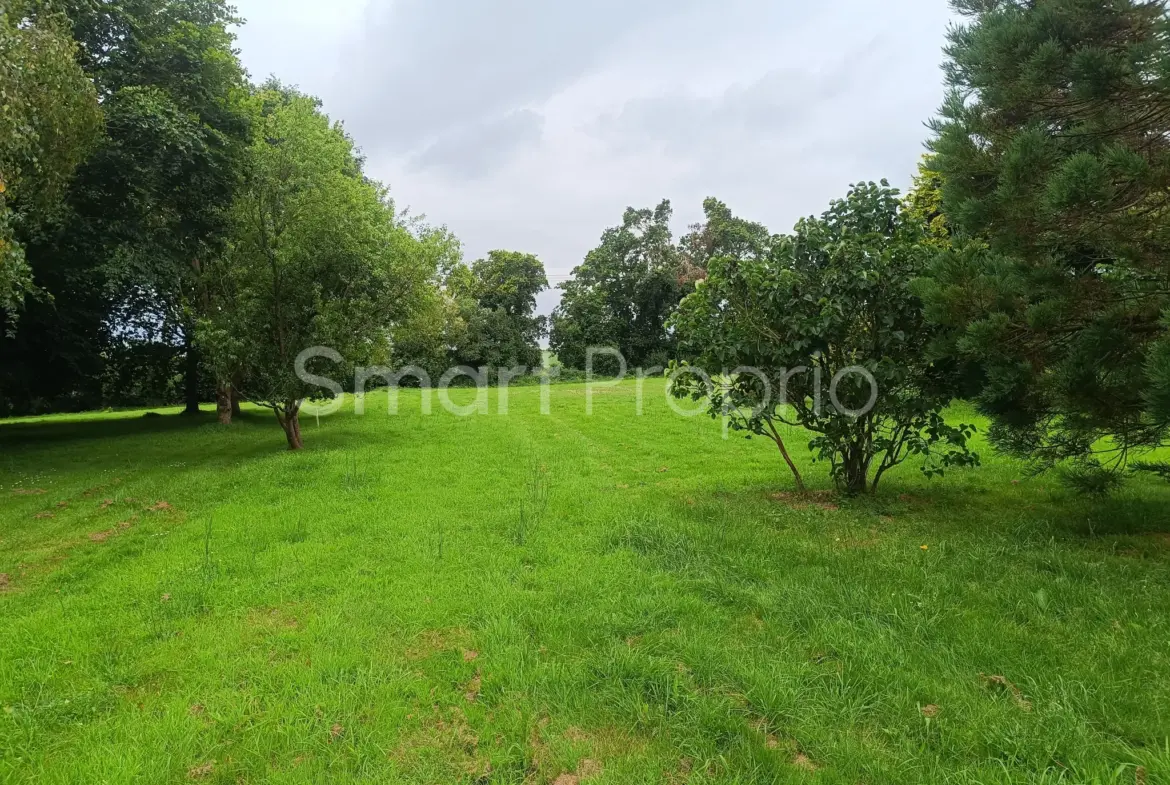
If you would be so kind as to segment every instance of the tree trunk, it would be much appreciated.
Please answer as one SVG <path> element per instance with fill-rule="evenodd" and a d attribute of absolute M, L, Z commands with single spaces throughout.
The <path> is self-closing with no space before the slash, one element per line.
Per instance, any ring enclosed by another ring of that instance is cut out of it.
<path fill-rule="evenodd" d="M 233 392 L 230 384 L 221 383 L 217 384 L 216 392 L 217 414 L 219 423 L 223 425 L 229 425 L 232 423 L 233 411 Z"/>
<path fill-rule="evenodd" d="M 200 411 L 200 383 L 199 372 L 200 361 L 198 352 L 190 336 L 190 330 L 185 330 L 185 339 L 186 360 L 185 365 L 185 415 L 198 415 Z"/>
<path fill-rule="evenodd" d="M 276 410 L 277 419 L 285 432 L 290 450 L 295 451 L 303 449 L 303 443 L 299 422 L 299 402 L 289 402 L 281 409 Z"/>
<path fill-rule="evenodd" d="M 865 455 L 865 450 L 858 448 L 846 451 L 843 457 L 839 481 L 843 490 L 850 495 L 861 495 L 869 492 L 868 476 L 871 458 Z"/>
<path fill-rule="evenodd" d="M 237 386 L 234 382 L 231 386 L 230 399 L 230 404 L 231 414 L 233 417 L 241 415 L 241 399 L 237 389 Z"/>
<path fill-rule="evenodd" d="M 767 424 L 772 433 L 774 442 L 776 443 L 784 460 L 793 474 L 798 493 L 805 493 L 806 489 L 802 476 L 791 457 L 781 436 L 772 421 L 768 419 Z"/>

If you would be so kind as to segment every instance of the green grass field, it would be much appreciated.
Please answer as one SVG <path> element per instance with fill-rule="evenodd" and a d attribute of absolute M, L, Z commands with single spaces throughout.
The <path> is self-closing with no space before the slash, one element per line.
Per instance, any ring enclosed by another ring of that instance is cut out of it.
<path fill-rule="evenodd" d="M 1133 485 L 1108 502 L 1087 502 L 983 449 L 984 467 L 928 483 L 909 465 L 889 476 L 876 500 L 798 499 L 772 443 L 721 438 L 719 422 L 670 414 L 659 382 L 650 382 L 645 416 L 635 417 L 633 384 L 598 393 L 593 417 L 585 417 L 584 386 L 553 387 L 551 416 L 539 415 L 540 388 L 512 389 L 509 416 L 421 416 L 418 391 L 404 392 L 402 414 L 387 416 L 384 395 L 371 395 L 365 418 L 345 412 L 303 424 L 307 450 L 291 455 L 272 416 L 256 410 L 228 429 L 206 420 L 128 412 L 0 424 L 0 781 L 50 783 L 666 783 L 1155 783 L 1170 779 L 1170 489 L 1154 482 Z M 826 468 L 810 464 L 795 433 L 807 479 L 828 489 Z"/>

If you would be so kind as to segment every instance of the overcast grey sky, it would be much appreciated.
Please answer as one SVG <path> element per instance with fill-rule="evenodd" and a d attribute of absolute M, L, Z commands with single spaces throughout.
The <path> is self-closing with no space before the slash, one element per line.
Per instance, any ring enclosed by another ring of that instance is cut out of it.
<path fill-rule="evenodd" d="M 536 253 L 555 281 L 563 279 L 628 205 L 646 207 L 671 198 L 678 232 L 700 217 L 703 197 L 718 196 L 739 214 L 785 232 L 803 215 L 819 213 L 853 181 L 885 178 L 906 187 L 928 133 L 923 125 L 942 101 L 941 50 L 950 14 L 945 0 L 838 0 L 824 3 L 767 0 L 236 0 L 247 23 L 238 36 L 244 64 L 258 81 L 272 74 L 322 98 L 328 113 L 345 124 L 367 155 L 369 173 L 387 183 L 399 204 L 449 227 L 463 240 L 469 261 L 496 247 Z M 545 296 L 541 311 L 549 311 L 556 296 Z"/>

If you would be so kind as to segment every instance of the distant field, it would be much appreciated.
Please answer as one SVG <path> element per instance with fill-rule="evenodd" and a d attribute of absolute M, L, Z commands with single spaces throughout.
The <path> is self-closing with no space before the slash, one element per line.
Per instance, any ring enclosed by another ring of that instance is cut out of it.
<path fill-rule="evenodd" d="M 539 415 L 540 388 L 511 390 L 509 415 L 475 416 L 420 415 L 419 391 L 403 391 L 401 414 L 387 416 L 384 393 L 370 396 L 366 416 L 304 417 L 305 452 L 286 453 L 283 434 L 268 412 L 250 411 L 228 430 L 205 420 L 131 412 L 0 424 L 0 781 L 51 783 L 609 783 L 1154 783 L 1170 781 L 1170 486 L 1137 483 L 1109 502 L 1087 502 L 983 449 L 984 467 L 928 484 L 912 466 L 888 476 L 878 500 L 793 499 L 790 479 L 770 441 L 721 440 L 719 423 L 669 413 L 658 381 L 652 381 L 643 417 L 634 417 L 634 384 L 598 393 L 593 417 L 585 417 L 584 386 L 553 386 L 550 417 Z M 826 467 L 811 465 L 799 434 L 792 434 L 808 480 L 827 490 Z"/>

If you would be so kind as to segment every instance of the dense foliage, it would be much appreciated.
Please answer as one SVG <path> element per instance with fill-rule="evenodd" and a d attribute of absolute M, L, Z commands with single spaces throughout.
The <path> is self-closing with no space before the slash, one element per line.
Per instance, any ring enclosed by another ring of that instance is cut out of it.
<path fill-rule="evenodd" d="M 1017 2 L 1005 0 L 967 0 L 954 4 L 968 21 L 952 30 L 946 69 L 951 92 L 935 125 L 933 168 L 939 172 L 945 214 L 958 236 L 955 249 L 941 255 L 931 277 L 921 288 L 931 318 L 951 329 L 941 352 L 956 354 L 981 369 L 978 403 L 994 420 L 992 435 L 997 446 L 1047 465 L 1072 457 L 1090 468 L 1121 469 L 1136 452 L 1162 444 L 1170 424 L 1170 267 L 1170 224 L 1167 220 L 1167 195 L 1170 190 L 1170 32 L 1165 3 L 1132 0 Z"/>
<path fill-rule="evenodd" d="M 562 299 L 551 320 L 550 346 L 565 366 L 583 370 L 586 366 L 588 349 L 592 347 L 617 349 L 631 367 L 664 366 L 674 354 L 675 343 L 665 328 L 665 323 L 681 298 L 683 291 L 679 275 L 679 256 L 669 224 L 673 211 L 669 201 L 663 201 L 653 210 L 627 208 L 621 226 L 605 230 L 598 247 L 589 252 L 582 264 L 574 269 L 572 279 L 561 285 Z M 596 370 L 611 372 L 617 370 L 610 357 L 598 357 Z"/>
<path fill-rule="evenodd" d="M 525 368 L 529 373 L 542 366 L 541 338 L 547 333 L 546 318 L 535 314 L 536 296 L 548 286 L 543 264 L 533 255 L 498 249 L 469 265 L 463 263 L 460 243 L 446 230 L 419 226 L 416 233 L 434 262 L 435 276 L 419 302 L 405 320 L 395 325 L 392 336 L 394 365 L 413 372 L 400 380 L 407 385 L 438 382 L 451 367 L 487 369 L 488 379 L 495 379 L 499 369 Z"/>
<path fill-rule="evenodd" d="M 68 75 L 80 67 L 87 90 L 100 98 L 105 132 L 77 169 L 60 210 L 38 209 L 25 223 L 39 226 L 23 245 L 34 284 L 46 294 L 20 312 L 21 329 L 0 341 L 0 397 L 5 410 L 16 412 L 93 407 L 104 401 L 102 380 L 122 375 L 109 365 L 140 350 L 185 360 L 188 407 L 194 409 L 201 394 L 200 367 L 191 343 L 192 329 L 200 308 L 199 268 L 224 250 L 227 228 L 226 214 L 242 169 L 249 128 L 238 103 L 246 93 L 244 75 L 232 47 L 232 10 L 221 0 L 128 0 L 116 4 L 70 0 L 55 5 L 63 15 L 52 16 L 52 31 L 65 36 L 71 29 L 77 65 L 60 73 Z M 71 154 L 62 117 L 76 126 L 86 116 L 36 84 L 20 90 L 26 104 L 54 106 L 53 118 L 61 137 L 48 161 Z M 4 319 L 11 325 L 17 314 L 8 307 Z"/>
<path fill-rule="evenodd" d="M 26 295 L 37 292 L 21 240 L 39 231 L 43 222 L 55 212 L 72 175 L 98 137 L 101 120 L 96 91 L 75 60 L 77 46 L 71 36 L 67 19 L 39 2 L 20 0 L 0 6 L 0 141 L 0 264 L 0 305 L 9 331 L 13 331 Z"/>
<path fill-rule="evenodd" d="M 274 410 L 292 450 L 302 446 L 298 415 L 305 400 L 315 395 L 331 395 L 342 390 L 310 384 L 303 370 L 316 371 L 333 380 L 352 378 L 354 366 L 386 363 L 390 353 L 391 324 L 405 318 L 433 273 L 415 237 L 400 223 L 382 187 L 363 176 L 361 161 L 350 138 L 321 111 L 318 100 L 275 87 L 260 91 L 253 101 L 255 134 L 246 181 L 231 209 L 230 248 L 203 276 L 211 304 L 200 326 L 200 344 L 222 382 L 239 384 L 246 398 Z M 317 347 L 322 350 L 307 360 L 302 354 Z"/>
<path fill-rule="evenodd" d="M 544 318 L 535 315 L 537 295 L 549 286 L 542 262 L 535 256 L 518 252 L 497 250 L 468 266 L 461 265 L 450 272 L 446 280 L 446 291 L 454 301 L 460 326 L 454 339 L 451 357 L 453 364 L 477 368 L 484 367 L 493 369 L 523 367 L 533 369 L 541 367 L 542 359 L 539 343 L 546 330 Z"/>
<path fill-rule="evenodd" d="M 929 361 L 926 349 L 935 332 L 923 320 L 921 305 L 909 287 L 927 260 L 924 226 L 905 212 L 895 190 L 871 183 L 857 186 L 819 218 L 802 219 L 792 234 L 765 241 L 754 231 L 736 250 L 710 259 L 708 276 L 681 305 L 673 321 L 684 352 L 693 357 L 693 367 L 713 376 L 710 382 L 686 364 L 675 371 L 673 394 L 708 401 L 712 416 L 730 418 L 731 427 L 774 440 L 802 490 L 804 485 L 776 423 L 800 426 L 815 434 L 809 449 L 830 463 L 832 476 L 841 488 L 853 494 L 875 490 L 886 472 L 912 455 L 922 456 L 927 474 L 939 473 L 947 466 L 977 461 L 967 448 L 970 427 L 947 425 L 941 413 L 954 397 L 953 376 L 947 367 Z"/>

